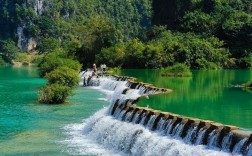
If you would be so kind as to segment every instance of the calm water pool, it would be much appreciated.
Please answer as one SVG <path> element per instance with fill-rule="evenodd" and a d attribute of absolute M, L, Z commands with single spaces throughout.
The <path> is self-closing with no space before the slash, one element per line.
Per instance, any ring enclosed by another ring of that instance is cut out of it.
<path fill-rule="evenodd" d="M 246 91 L 239 88 L 231 88 L 231 85 L 242 84 L 252 79 L 252 70 L 230 70 L 208 71 L 193 71 L 193 77 L 189 78 L 178 78 L 160 77 L 160 70 L 123 70 L 121 74 L 136 77 L 138 81 L 150 83 L 158 87 L 169 88 L 173 90 L 171 94 L 152 96 L 147 99 L 141 99 L 138 104 L 138 105 L 155 109 L 176 113 L 187 116 L 211 120 L 227 124 L 233 125 L 252 130 L 252 92 Z"/>
<path fill-rule="evenodd" d="M 66 137 L 64 133 L 63 127 L 68 124 L 79 122 L 88 117 L 98 110 L 108 105 L 108 103 L 99 99 L 106 97 L 105 94 L 101 93 L 96 90 L 87 88 L 80 87 L 75 90 L 74 96 L 70 97 L 68 104 L 64 105 L 45 105 L 37 103 L 37 90 L 47 82 L 43 79 L 39 78 L 37 73 L 37 69 L 26 67 L 14 68 L 8 67 L 10 68 L 0 68 L 0 155 L 55 155 L 69 155 L 66 146 L 61 144 L 60 142 L 65 140 Z"/>

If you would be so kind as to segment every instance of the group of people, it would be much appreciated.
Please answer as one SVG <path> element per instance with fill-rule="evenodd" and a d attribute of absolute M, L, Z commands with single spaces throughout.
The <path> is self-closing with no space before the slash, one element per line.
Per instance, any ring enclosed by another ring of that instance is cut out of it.
<path fill-rule="evenodd" d="M 107 64 L 101 64 L 100 67 L 102 74 L 105 74 L 107 66 L 105 65 Z M 96 64 L 93 64 L 93 71 L 96 75 L 97 72 L 97 69 Z"/>
<path fill-rule="evenodd" d="M 83 85 L 83 86 L 87 86 L 88 85 L 90 81 L 93 76 L 97 76 L 98 78 L 98 73 L 97 69 L 96 64 L 93 64 L 92 71 L 93 71 L 92 74 L 89 75 L 86 83 L 86 79 L 84 76 Z M 104 75 L 105 74 L 107 66 L 105 65 L 107 64 L 101 64 L 100 67 L 101 73 L 99 74 Z M 88 71 L 89 70 L 85 70 L 85 72 L 84 73 Z"/>

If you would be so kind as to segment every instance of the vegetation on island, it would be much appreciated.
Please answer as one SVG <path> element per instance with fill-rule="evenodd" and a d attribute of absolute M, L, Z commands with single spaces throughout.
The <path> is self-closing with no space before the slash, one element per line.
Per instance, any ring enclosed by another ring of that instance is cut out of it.
<path fill-rule="evenodd" d="M 161 74 L 162 76 L 171 77 L 188 77 L 192 76 L 192 72 L 190 71 L 189 67 L 184 64 L 179 63 L 177 64 L 176 64 L 172 66 L 162 69 Z"/>
<path fill-rule="evenodd" d="M 252 80 L 251 80 L 246 83 L 244 85 L 245 88 L 248 88 L 252 90 Z"/>
<path fill-rule="evenodd" d="M 40 75 L 46 78 L 48 81 L 47 85 L 40 89 L 38 98 L 39 102 L 47 104 L 59 104 L 64 103 L 69 95 L 71 95 L 73 87 L 77 85 L 78 84 L 80 80 L 79 78 L 79 74 L 81 66 L 76 60 L 72 59 L 69 58 L 71 58 L 66 52 L 58 51 L 57 52 L 53 52 L 46 55 L 43 60 L 39 67 Z"/>

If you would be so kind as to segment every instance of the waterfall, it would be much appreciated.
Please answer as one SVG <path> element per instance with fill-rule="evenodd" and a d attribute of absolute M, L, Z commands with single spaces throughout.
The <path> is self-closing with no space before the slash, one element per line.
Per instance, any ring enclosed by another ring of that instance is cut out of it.
<path fill-rule="evenodd" d="M 163 128 L 163 126 L 165 122 L 165 121 L 166 120 L 160 119 L 157 125 L 157 131 L 161 131 Z"/>
<path fill-rule="evenodd" d="M 132 121 L 134 123 L 136 123 L 139 118 L 139 113 L 135 113 L 134 117 Z"/>
<path fill-rule="evenodd" d="M 217 148 L 217 144 L 219 133 L 218 134 L 216 130 L 213 130 L 209 135 L 208 139 L 208 143 L 207 144 L 209 148 Z"/>
<path fill-rule="evenodd" d="M 121 111 L 121 112 L 118 118 L 115 118 L 121 120 L 123 119 L 123 116 L 126 112 L 126 110 L 125 110 Z"/>
<path fill-rule="evenodd" d="M 156 115 L 152 115 L 149 120 L 146 126 L 147 127 L 151 130 L 152 130 L 154 122 L 156 118 Z"/>
<path fill-rule="evenodd" d="M 86 120 L 77 128 L 79 129 L 75 132 L 84 139 L 91 140 L 91 144 L 102 149 L 102 152 L 106 153 L 108 148 L 110 155 L 178 155 L 230 155 L 231 150 L 229 149 L 233 147 L 232 154 L 239 154 L 243 153 L 242 149 L 246 148 L 247 155 L 251 153 L 251 146 L 247 140 L 238 138 L 233 139 L 233 133 L 226 127 L 220 130 L 218 124 L 207 121 L 203 121 L 198 119 L 188 118 L 178 115 L 166 112 L 165 113 L 156 111 L 149 108 L 139 107 L 135 106 L 137 100 L 142 96 L 160 93 L 166 90 L 153 87 L 148 87 L 149 85 L 138 83 L 128 80 L 130 77 L 116 77 L 111 76 L 107 77 L 95 77 L 90 80 L 90 85 L 95 85 L 91 87 L 97 89 L 107 94 L 108 101 L 111 103 L 109 107 L 105 108 Z M 83 79 L 90 74 L 90 71 L 79 73 Z M 88 153 L 84 155 L 100 155 L 99 153 L 90 154 L 88 150 Z M 85 143 L 84 149 L 91 149 Z M 231 142 L 236 139 L 236 140 L 241 140 L 237 143 Z M 80 132 L 79 127 L 83 127 Z M 203 144 L 205 146 L 197 146 Z M 78 146 L 82 147 L 77 142 Z"/>
<path fill-rule="evenodd" d="M 248 147 L 247 153 L 246 156 L 252 156 L 252 145 L 251 143 Z"/>
<path fill-rule="evenodd" d="M 167 127 L 165 129 L 166 135 L 167 135 L 171 134 L 172 128 L 174 123 L 171 121 L 171 123 L 170 121 L 168 125 L 167 123 Z"/>
<path fill-rule="evenodd" d="M 125 115 L 125 120 L 123 121 L 129 121 L 131 117 L 132 113 L 131 112 L 127 112 L 126 117 Z"/>
<path fill-rule="evenodd" d="M 188 131 L 186 137 L 185 135 L 184 141 L 187 143 L 191 143 L 193 138 L 194 136 L 195 138 L 197 127 L 195 126 L 196 127 L 191 127 Z"/>
<path fill-rule="evenodd" d="M 74 155 L 102 155 L 106 156 L 125 155 L 132 155 L 136 156 L 140 155 L 151 156 L 188 156 L 211 156 L 215 155 L 222 156 L 226 156 L 231 155 L 224 152 L 205 149 L 203 146 L 195 146 L 186 144 L 182 141 L 163 136 L 147 129 L 141 124 L 134 124 L 126 122 L 120 121 L 106 114 L 106 107 L 104 109 L 98 112 L 89 118 L 83 121 L 83 123 L 67 125 L 64 129 L 66 131 L 67 139 L 61 143 L 63 144 L 67 144 L 70 152 Z"/>
<path fill-rule="evenodd" d="M 201 128 L 199 131 L 195 144 L 198 145 L 202 144 L 203 138 L 205 136 L 206 130 L 207 129 Z"/>
<path fill-rule="evenodd" d="M 117 120 L 119 118 L 121 111 L 121 109 L 119 108 L 117 108 L 114 114 L 114 116 Z"/>
<path fill-rule="evenodd" d="M 184 128 L 184 124 L 179 124 L 179 125 L 174 135 L 176 138 L 180 138 L 181 135 Z"/>
<path fill-rule="evenodd" d="M 239 154 L 241 151 L 241 149 L 244 144 L 244 143 L 249 139 L 245 138 L 241 140 L 234 146 L 234 148 L 232 152 L 234 154 Z"/>
<path fill-rule="evenodd" d="M 230 132 L 231 133 L 227 133 L 229 134 L 225 136 L 222 141 L 221 146 L 223 151 L 230 152 L 230 148 L 232 137 L 233 134 Z"/>
<path fill-rule="evenodd" d="M 144 124 L 146 117 L 146 113 L 143 113 L 141 117 L 141 119 L 140 124 L 143 125 L 144 125 Z"/>

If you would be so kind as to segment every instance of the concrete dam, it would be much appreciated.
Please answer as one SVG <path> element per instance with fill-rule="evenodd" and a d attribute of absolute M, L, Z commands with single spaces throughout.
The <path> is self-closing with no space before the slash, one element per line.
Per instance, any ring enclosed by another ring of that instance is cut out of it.
<path fill-rule="evenodd" d="M 110 92 L 109 100 L 110 106 L 102 111 L 97 113 L 89 120 L 84 129 L 84 132 L 94 137 L 100 143 L 113 149 L 120 151 L 129 155 L 213 155 L 239 155 L 252 156 L 252 132 L 240 128 L 235 126 L 221 124 L 213 121 L 194 118 L 168 112 L 164 112 L 144 107 L 137 106 L 138 99 L 145 96 L 160 94 L 167 94 L 173 90 L 154 87 L 153 85 L 141 82 L 136 82 L 134 77 L 120 76 L 112 75 L 114 76 L 108 76 L 92 78 L 89 83 L 89 86 L 95 86 L 107 92 Z M 84 74 L 83 76 L 88 76 Z"/>

